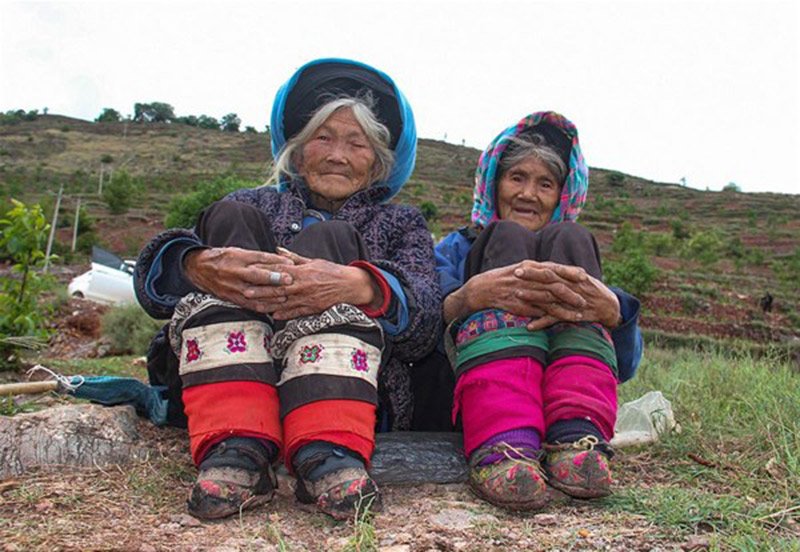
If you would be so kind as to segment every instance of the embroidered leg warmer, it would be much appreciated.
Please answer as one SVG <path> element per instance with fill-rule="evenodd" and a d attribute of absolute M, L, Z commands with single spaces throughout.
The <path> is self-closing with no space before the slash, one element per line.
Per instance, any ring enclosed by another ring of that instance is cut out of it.
<path fill-rule="evenodd" d="M 292 470 L 291 460 L 300 447 L 314 441 L 324 441 L 345 447 L 359 454 L 368 465 L 373 452 L 376 415 L 378 374 L 384 345 L 383 330 L 379 324 L 352 305 L 338 304 L 318 315 L 291 320 L 274 338 L 273 355 L 284 360 L 279 382 L 280 410 L 285 435 L 287 467 Z"/>
<path fill-rule="evenodd" d="M 610 337 L 605 329 L 596 324 L 559 324 L 550 329 L 550 363 L 544 373 L 543 388 L 545 419 L 548 430 L 548 443 L 560 436 L 553 435 L 552 428 L 563 437 L 565 429 L 564 421 L 575 420 L 576 432 L 586 436 L 585 422 L 590 422 L 599 432 L 605 441 L 612 439 L 617 411 L 616 357 Z M 569 441 L 558 438 L 559 443 Z"/>
<path fill-rule="evenodd" d="M 547 337 L 544 332 L 531 332 L 525 327 L 530 318 L 515 316 L 500 310 L 485 310 L 474 314 L 461 324 L 455 338 L 455 363 L 457 380 L 454 399 L 453 420 L 460 412 L 463 424 L 465 453 L 468 457 L 476 448 L 495 435 L 515 429 L 528 428 L 538 431 L 540 437 L 544 432 L 541 389 L 542 370 L 547 348 Z"/>
<path fill-rule="evenodd" d="M 253 437 L 271 442 L 280 448 L 282 440 L 278 411 L 277 375 L 270 351 L 270 342 L 273 333 L 271 321 L 268 317 L 247 311 L 208 295 L 193 293 L 186 296 L 178 305 L 170 325 L 170 342 L 179 359 L 179 370 L 183 385 L 183 399 L 187 416 L 192 458 L 198 466 L 210 447 L 227 437 Z"/>

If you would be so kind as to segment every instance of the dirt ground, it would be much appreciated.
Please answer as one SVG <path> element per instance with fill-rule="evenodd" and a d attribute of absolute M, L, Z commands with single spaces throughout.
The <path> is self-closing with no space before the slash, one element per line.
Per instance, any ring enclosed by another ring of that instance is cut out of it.
<path fill-rule="evenodd" d="M 465 484 L 405 486 L 383 486 L 384 510 L 375 514 L 372 524 L 336 522 L 294 500 L 291 477 L 281 476 L 278 493 L 271 503 L 222 522 L 202 523 L 186 514 L 185 500 L 196 475 L 189 459 L 186 431 L 170 428 L 156 428 L 142 420 L 137 426 L 143 443 L 154 451 L 148 459 L 122 466 L 80 468 L 64 466 L 38 470 L 0 481 L 0 549 L 6 552 L 29 550 L 131 550 L 143 552 L 158 550 L 381 550 L 385 552 L 511 550 L 657 550 L 690 549 L 706 542 L 702 536 L 690 540 L 655 527 L 641 517 L 615 512 L 601 501 L 576 501 L 554 491 L 550 508 L 535 514 L 514 514 L 497 509 L 473 496 Z M 71 300 L 58 318 L 58 337 L 51 342 L 47 357 L 84 358 L 103 354 L 98 321 L 105 308 L 83 300 Z M 668 484 L 668 475 L 649 468 L 647 454 L 620 452 L 613 462 L 618 489 L 632 486 Z"/>
<path fill-rule="evenodd" d="M 222 522 L 203 523 L 186 514 L 185 501 L 195 473 L 189 461 L 185 432 L 175 429 L 157 429 L 142 421 L 139 428 L 144 441 L 155 451 L 149 459 L 127 465 L 86 468 L 64 467 L 50 471 L 39 470 L 0 482 L 0 546 L 4 551 L 43 550 L 129 550 L 147 552 L 158 550 L 279 550 L 381 550 L 386 552 L 512 550 L 660 550 L 691 549 L 702 537 L 687 538 L 669 534 L 640 517 L 613 512 L 603 501 L 573 501 L 556 492 L 549 508 L 536 514 L 507 513 L 475 498 L 463 484 L 405 486 L 384 486 L 384 509 L 375 515 L 371 527 L 354 522 L 335 522 L 294 500 L 291 478 L 281 475 L 278 494 L 271 503 Z M 648 454 L 623 452 L 614 459 L 618 487 L 659 485 L 659 470 L 648 470 Z"/>

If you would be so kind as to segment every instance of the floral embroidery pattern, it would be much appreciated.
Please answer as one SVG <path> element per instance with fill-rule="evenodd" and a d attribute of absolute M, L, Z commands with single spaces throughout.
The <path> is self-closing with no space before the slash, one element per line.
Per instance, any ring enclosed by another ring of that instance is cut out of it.
<path fill-rule="evenodd" d="M 299 361 L 301 364 L 314 363 L 318 362 L 322 356 L 322 352 L 325 348 L 320 344 L 316 344 L 314 345 L 308 345 L 304 346 L 300 352 L 299 357 Z"/>
<path fill-rule="evenodd" d="M 369 368 L 367 361 L 367 355 L 365 351 L 360 349 L 353 349 L 351 356 L 351 366 L 354 370 L 362 372 L 367 372 Z"/>
<path fill-rule="evenodd" d="M 456 338 L 456 343 L 460 345 L 472 340 L 485 333 L 508 328 L 524 327 L 532 320 L 530 317 L 518 316 L 512 314 L 498 309 L 489 309 L 472 314 L 462 325 L 458 331 Z"/>
<path fill-rule="evenodd" d="M 198 339 L 190 339 L 186 341 L 186 349 L 187 349 L 185 361 L 188 363 L 196 361 L 202 356 L 202 352 L 199 347 Z"/>
<path fill-rule="evenodd" d="M 245 333 L 242 331 L 237 331 L 235 332 L 229 332 L 227 339 L 227 350 L 231 353 L 238 353 L 247 351 L 247 345 L 245 337 Z"/>
<path fill-rule="evenodd" d="M 262 340 L 262 345 L 266 352 L 271 355 L 271 350 L 270 341 L 271 335 L 265 333 Z"/>

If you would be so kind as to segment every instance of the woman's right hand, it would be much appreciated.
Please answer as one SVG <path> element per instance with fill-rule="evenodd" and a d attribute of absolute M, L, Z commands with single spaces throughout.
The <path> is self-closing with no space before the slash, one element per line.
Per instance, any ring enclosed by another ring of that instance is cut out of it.
<path fill-rule="evenodd" d="M 292 284 L 292 276 L 281 271 L 281 267 L 294 264 L 291 260 L 275 254 L 232 247 L 222 247 L 191 251 L 186 256 L 184 262 L 184 271 L 191 282 L 200 290 L 249 310 L 270 314 L 279 308 L 286 300 L 286 294 L 282 286 Z M 281 272 L 281 285 L 270 284 L 270 272 Z"/>

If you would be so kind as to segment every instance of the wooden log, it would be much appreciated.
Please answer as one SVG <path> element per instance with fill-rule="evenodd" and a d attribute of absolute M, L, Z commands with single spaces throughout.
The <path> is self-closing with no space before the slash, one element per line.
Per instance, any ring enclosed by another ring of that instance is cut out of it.
<path fill-rule="evenodd" d="M 463 451 L 463 436 L 459 433 L 429 432 L 390 432 L 376 434 L 376 448 L 372 459 L 371 474 L 379 484 L 407 484 L 412 485 L 426 483 L 456 483 L 466 481 L 469 473 Z"/>

